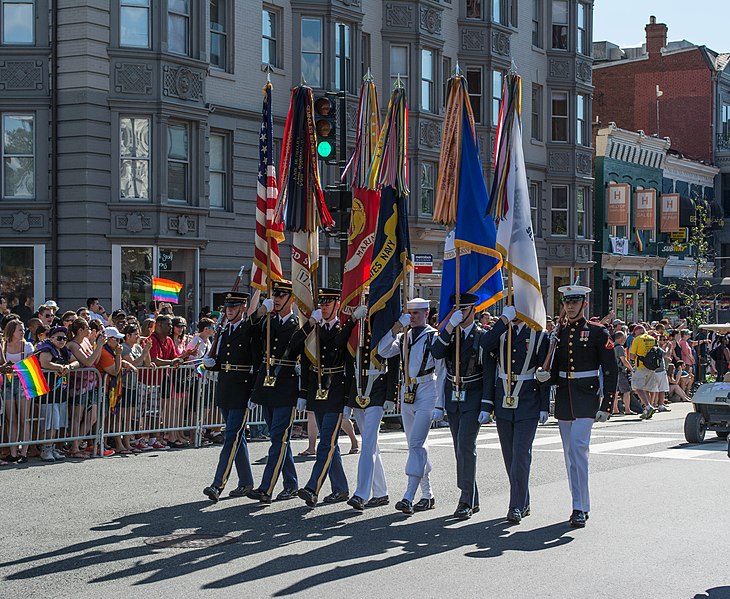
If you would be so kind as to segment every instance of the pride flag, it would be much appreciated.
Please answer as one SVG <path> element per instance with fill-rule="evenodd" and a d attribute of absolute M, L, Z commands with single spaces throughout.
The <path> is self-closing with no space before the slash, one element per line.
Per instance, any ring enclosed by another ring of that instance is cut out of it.
<path fill-rule="evenodd" d="M 43 374 L 38 359 L 34 356 L 32 356 L 12 365 L 13 370 L 17 375 L 23 387 L 27 399 L 31 399 L 48 393 L 50 389 L 46 380 Z"/>
<path fill-rule="evenodd" d="M 183 286 L 184 285 L 171 280 L 160 278 L 152 278 L 152 293 L 154 301 L 160 301 L 174 304 L 178 304 L 179 293 Z"/>

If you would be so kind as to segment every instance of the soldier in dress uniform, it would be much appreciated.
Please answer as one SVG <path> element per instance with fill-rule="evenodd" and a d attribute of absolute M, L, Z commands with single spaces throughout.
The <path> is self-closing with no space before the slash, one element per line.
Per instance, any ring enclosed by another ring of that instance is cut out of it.
<path fill-rule="evenodd" d="M 239 477 L 237 487 L 228 494 L 233 497 L 243 497 L 253 489 L 253 479 L 245 433 L 246 424 L 248 419 L 248 404 L 253 386 L 254 379 L 260 360 L 254 356 L 251 340 L 251 320 L 244 318 L 249 295 L 245 293 L 232 291 L 226 294 L 224 304 L 226 323 L 219 337 L 215 353 L 216 358 L 208 356 L 203 359 L 203 364 L 207 370 L 218 372 L 216 404 L 220 409 L 225 423 L 225 432 L 223 445 L 212 485 L 204 489 L 203 493 L 213 502 L 217 502 L 221 493 L 225 487 L 234 463 Z"/>
<path fill-rule="evenodd" d="M 447 373 L 444 395 L 433 411 L 433 421 L 440 421 L 443 417 L 445 408 L 453 441 L 457 465 L 457 485 L 461 493 L 454 515 L 457 519 L 468 519 L 480 510 L 476 478 L 476 439 L 481 425 L 490 421 L 491 406 L 487 404 L 489 389 L 494 387 L 494 362 L 485 360 L 484 343 L 493 344 L 504 330 L 510 319 L 514 317 L 514 308 L 508 305 L 500 321 L 489 331 L 482 329 L 475 321 L 475 305 L 480 298 L 470 293 L 462 293 L 459 298 L 462 309 L 454 310 L 443 332 L 433 342 L 432 352 L 435 357 L 444 359 Z M 456 387 L 456 336 L 452 333 L 457 326 L 460 332 L 459 383 Z"/>
<path fill-rule="evenodd" d="M 351 318 L 342 328 L 337 314 L 341 290 L 324 288 L 319 291 L 319 308 L 313 311 L 303 330 L 308 336 L 314 327 L 319 327 L 319 369 L 313 364 L 305 353 L 302 357 L 302 369 L 300 391 L 296 409 L 312 411 L 315 415 L 319 431 L 319 441 L 316 453 L 316 459 L 308 482 L 297 494 L 311 507 L 316 506 L 321 488 L 328 475 L 333 492 L 322 499 L 324 503 L 336 503 L 349 499 L 348 484 L 342 464 L 338 440 L 349 387 L 345 372 L 345 356 L 348 340 L 356 321 Z M 361 319 L 364 315 L 363 309 L 356 312 Z"/>
<path fill-rule="evenodd" d="M 555 405 L 555 416 L 558 420 L 571 492 L 573 510 L 569 520 L 571 527 L 584 528 L 590 508 L 588 474 L 589 445 L 593 421 L 604 422 L 608 419 L 617 383 L 618 369 L 613 349 L 613 342 L 607 330 L 601 325 L 587 322 L 583 313 L 587 294 L 592 290 L 579 284 L 559 287 L 567 320 L 551 340 L 557 343 L 550 373 L 538 373 L 540 379 L 544 380 L 549 376 L 550 383 L 557 385 Z M 603 376 L 603 399 L 601 393 L 600 370 Z"/>
<path fill-rule="evenodd" d="M 545 424 L 549 413 L 550 387 L 548 383 L 539 383 L 535 378 L 536 370 L 543 365 L 548 354 L 549 342 L 546 331 L 535 331 L 516 318 L 512 323 L 511 357 L 508 353 L 508 331 L 502 332 L 496 342 L 484 348 L 491 350 L 489 360 L 493 360 L 497 368 L 496 385 L 489 388 L 487 398 L 488 410 L 493 410 L 504 461 L 510 484 L 510 497 L 507 520 L 517 524 L 530 513 L 529 480 L 533 443 L 538 423 Z M 511 384 L 508 378 L 508 360 L 511 360 Z M 504 330 L 501 319 L 497 326 Z"/>
<path fill-rule="evenodd" d="M 429 476 L 432 467 L 425 444 L 431 424 L 432 414 L 438 398 L 437 370 L 443 370 L 443 364 L 435 359 L 431 351 L 432 342 L 437 330 L 426 323 L 429 310 L 429 300 L 415 297 L 407 302 L 407 310 L 378 344 L 378 354 L 385 358 L 400 355 L 403 363 L 403 329 L 410 327 L 407 334 L 408 352 L 408 365 L 403 365 L 403 382 L 400 396 L 401 416 L 408 445 L 408 456 L 404 471 L 408 478 L 407 487 L 402 500 L 396 503 L 396 509 L 406 514 L 433 509 L 435 504 Z M 422 498 L 414 504 L 414 497 L 420 485 Z"/>
<path fill-rule="evenodd" d="M 266 298 L 255 315 L 256 320 L 252 323 L 252 335 L 259 353 L 264 358 L 258 372 L 252 395 L 252 402 L 262 406 L 264 418 L 269 429 L 271 443 L 265 468 L 259 487 L 247 493 L 248 497 L 264 503 L 270 503 L 279 475 L 283 474 L 284 489 L 275 497 L 278 501 L 297 497 L 298 483 L 290 442 L 291 432 L 294 419 L 299 388 L 298 360 L 303 350 L 306 336 L 300 327 L 297 316 L 292 312 L 293 301 L 291 281 L 277 281 L 272 284 L 272 298 Z M 266 364 L 267 320 L 270 324 L 270 355 L 268 369 Z"/>
<path fill-rule="evenodd" d="M 387 359 L 379 355 L 380 369 L 369 363 L 368 353 L 370 346 L 370 332 L 365 319 L 360 326 L 366 327 L 360 346 L 362 361 L 360 365 L 360 379 L 362 387 L 358 388 L 355 371 L 358 366 L 357 360 L 351 357 L 347 362 L 348 370 L 348 378 L 351 382 L 348 398 L 348 405 L 357 424 L 361 435 L 361 451 L 358 463 L 357 478 L 357 485 L 354 493 L 347 503 L 358 511 L 363 511 L 365 507 L 377 507 L 389 504 L 388 488 L 378 442 L 381 423 L 384 413 L 394 409 L 397 393 L 400 361 L 397 355 Z M 361 308 L 367 310 L 364 306 L 356 308 L 355 312 Z"/>

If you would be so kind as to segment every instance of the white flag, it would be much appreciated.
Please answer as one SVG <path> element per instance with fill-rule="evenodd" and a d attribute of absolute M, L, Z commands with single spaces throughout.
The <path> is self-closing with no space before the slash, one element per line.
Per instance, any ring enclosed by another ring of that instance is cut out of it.
<path fill-rule="evenodd" d="M 310 317 L 315 308 L 313 286 L 318 283 L 312 280 L 312 276 L 316 271 L 319 258 L 319 242 L 317 233 L 295 232 L 292 235 L 292 293 L 300 312 L 300 321 L 302 322 Z M 315 335 L 313 329 L 308 336 L 305 345 L 306 355 L 313 364 L 317 364 Z"/>
<path fill-rule="evenodd" d="M 504 257 L 504 265 L 512 273 L 513 293 L 513 301 L 518 317 L 534 329 L 544 329 L 546 325 L 546 312 L 541 291 L 538 265 L 531 218 L 530 204 L 522 142 L 521 126 L 518 117 L 513 118 L 510 161 L 506 190 L 508 208 L 503 220 L 499 220 L 496 241 L 496 248 Z"/>

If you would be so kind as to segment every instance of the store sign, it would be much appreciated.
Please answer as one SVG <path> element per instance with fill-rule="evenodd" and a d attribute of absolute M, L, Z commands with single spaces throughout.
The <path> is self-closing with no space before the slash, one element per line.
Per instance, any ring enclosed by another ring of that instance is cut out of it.
<path fill-rule="evenodd" d="M 433 270 L 433 255 L 429 254 L 414 254 L 413 258 L 414 270 L 415 274 L 432 274 Z"/>
<path fill-rule="evenodd" d="M 654 231 L 655 227 L 656 217 L 655 209 L 656 203 L 656 190 L 652 189 L 637 190 L 635 195 L 636 199 L 635 228 L 639 230 L 647 230 Z"/>
<path fill-rule="evenodd" d="M 670 240 L 684 242 L 687 240 L 687 228 L 681 228 L 677 231 L 670 233 Z"/>
<path fill-rule="evenodd" d="M 162 271 L 171 270 L 172 266 L 173 258 L 173 252 L 167 252 L 160 250 L 158 263 L 159 265 L 159 270 Z"/>
<path fill-rule="evenodd" d="M 730 310 L 730 300 L 726 299 L 721 299 L 723 300 L 718 300 L 718 309 L 721 310 Z"/>
<path fill-rule="evenodd" d="M 680 198 L 679 194 L 662 194 L 661 200 L 660 232 L 669 232 L 671 233 L 680 231 Z"/>
<path fill-rule="evenodd" d="M 642 275 L 639 273 L 617 273 L 616 285 L 616 289 L 640 289 L 642 282 Z"/>
<path fill-rule="evenodd" d="M 629 214 L 630 185 L 626 184 L 609 184 L 607 187 L 607 225 L 612 226 L 628 226 Z"/>

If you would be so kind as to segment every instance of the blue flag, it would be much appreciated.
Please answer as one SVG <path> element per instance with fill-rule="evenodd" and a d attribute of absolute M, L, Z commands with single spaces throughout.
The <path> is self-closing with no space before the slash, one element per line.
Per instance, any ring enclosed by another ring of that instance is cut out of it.
<path fill-rule="evenodd" d="M 460 250 L 460 293 L 474 293 L 480 298 L 474 309 L 482 310 L 495 303 L 504 296 L 501 272 L 502 260 L 501 254 L 495 249 L 496 229 L 494 222 L 486 213 L 489 198 L 483 176 L 481 163 L 466 107 L 462 111 L 462 133 L 459 172 L 457 214 L 455 227 L 446 235 L 439 312 L 439 320 L 442 326 L 454 308 L 452 297 L 456 289 L 456 250 Z"/>
<path fill-rule="evenodd" d="M 382 188 L 370 273 L 368 307 L 371 336 L 371 359 L 376 367 L 380 367 L 376 357 L 378 343 L 396 322 L 402 313 L 402 294 L 399 285 L 406 284 L 403 266 L 404 256 L 410 263 L 410 244 L 407 214 L 407 196 L 398 196 L 394 187 L 389 186 Z"/>

